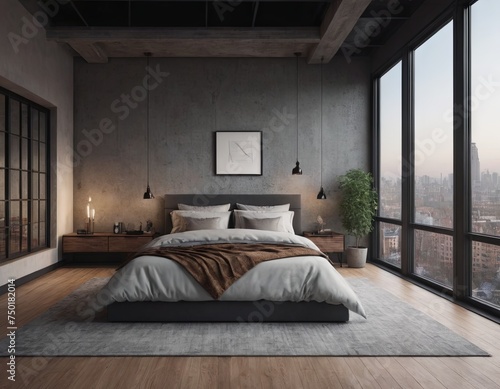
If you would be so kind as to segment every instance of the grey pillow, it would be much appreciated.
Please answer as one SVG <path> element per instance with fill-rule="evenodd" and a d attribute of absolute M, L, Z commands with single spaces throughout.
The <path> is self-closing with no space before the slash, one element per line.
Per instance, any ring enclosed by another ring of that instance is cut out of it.
<path fill-rule="evenodd" d="M 294 211 L 280 212 L 252 211 L 238 210 L 234 210 L 235 224 L 235 228 L 246 228 L 244 222 L 243 218 L 252 219 L 258 219 L 275 218 L 279 217 L 281 219 L 279 224 L 278 231 L 284 232 L 288 232 L 294 235 L 293 222 Z"/>
<path fill-rule="evenodd" d="M 232 212 L 203 212 L 194 210 L 175 210 L 170 213 L 172 222 L 172 228 L 171 233 L 174 233 L 186 231 L 187 225 L 185 218 L 202 219 L 221 217 L 220 223 L 218 229 L 227 229 L 229 224 L 229 220 Z"/>
<path fill-rule="evenodd" d="M 198 218 L 184 217 L 186 225 L 186 231 L 202 230 L 207 229 L 221 229 L 221 217 L 203 218 Z"/>
<path fill-rule="evenodd" d="M 243 220 L 244 228 L 249 229 L 263 230 L 276 231 L 280 231 L 280 223 L 281 217 L 271 218 L 262 218 L 258 219 L 252 218 L 247 218 L 243 216 Z"/>

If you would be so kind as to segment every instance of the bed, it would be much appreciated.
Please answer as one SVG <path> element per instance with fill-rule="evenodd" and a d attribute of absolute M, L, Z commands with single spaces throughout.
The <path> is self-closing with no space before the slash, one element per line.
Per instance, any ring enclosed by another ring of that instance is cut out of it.
<path fill-rule="evenodd" d="M 295 234 L 301 232 L 300 195 L 165 195 L 165 230 L 174 232 L 157 238 L 145 247 L 141 255 L 118 270 L 102 291 L 110 301 L 107 310 L 108 321 L 209 322 L 348 322 L 350 310 L 366 317 L 361 303 L 349 285 L 328 260 L 310 240 Z M 194 251 L 194 255 L 201 253 L 207 256 L 213 251 L 219 252 L 221 247 L 231 256 L 240 258 L 248 254 L 236 254 L 236 250 L 242 248 L 251 256 L 249 270 L 229 280 L 224 289 L 211 288 L 203 284 L 206 276 L 198 276 L 191 267 L 191 259 L 183 259 L 184 251 Z M 230 217 L 204 217 L 214 215 L 203 213 L 203 218 L 198 216 L 199 207 L 219 206 L 223 204 L 229 204 Z M 255 266 L 253 257 L 275 250 L 284 250 L 277 259 L 264 259 Z M 255 228 L 255 224 L 241 225 L 250 222 L 262 226 L 279 227 L 277 231 Z M 212 228 L 213 223 L 222 223 L 228 223 L 229 228 Z M 239 211 L 237 205 L 251 205 L 249 210 Z M 179 203 L 196 209 L 178 210 Z M 278 208 L 290 203 L 288 212 Z M 184 223 L 179 230 L 179 219 Z M 188 225 L 197 227 L 191 230 Z"/>

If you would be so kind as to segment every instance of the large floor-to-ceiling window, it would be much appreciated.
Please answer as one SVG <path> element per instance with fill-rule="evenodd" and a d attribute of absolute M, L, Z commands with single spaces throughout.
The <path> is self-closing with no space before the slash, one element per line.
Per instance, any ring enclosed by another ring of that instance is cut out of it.
<path fill-rule="evenodd" d="M 470 170 L 472 251 L 471 255 L 472 267 L 472 296 L 483 301 L 500 307 L 500 182 L 499 178 L 500 170 L 500 52 L 498 45 L 500 37 L 500 2 L 496 0 L 479 0 L 470 7 L 470 35 L 471 61 L 470 65 L 471 99 L 470 113 L 471 125 L 471 145 Z"/>
<path fill-rule="evenodd" d="M 448 287 L 452 287 L 453 277 L 452 246 L 453 210 L 453 121 L 446 115 L 453 110 L 453 22 L 449 22 L 414 50 L 413 61 L 413 98 L 411 104 L 414 119 L 413 150 L 410 158 L 413 168 L 413 220 L 415 227 L 413 231 L 414 253 L 414 262 L 413 271 L 418 275 Z"/>
<path fill-rule="evenodd" d="M 49 243 L 48 202 L 49 174 L 48 166 L 49 150 L 49 114 L 48 110 L 5 90 L 0 90 L 0 262 L 18 257 L 47 247 Z"/>
<path fill-rule="evenodd" d="M 496 49 L 500 36 L 500 2 L 493 0 L 479 0 L 467 2 L 458 2 L 430 25 L 422 26 L 422 31 L 409 41 L 396 61 L 388 64 L 374 80 L 375 126 L 374 170 L 380 199 L 373 243 L 377 246 L 374 252 L 375 262 L 390 267 L 439 290 L 481 307 L 496 314 L 500 314 L 500 166 L 500 67 L 500 51 Z"/>
<path fill-rule="evenodd" d="M 379 107 L 379 116 L 380 140 L 379 147 L 380 163 L 379 192 L 379 216 L 384 219 L 378 226 L 379 248 L 378 254 L 380 259 L 397 267 L 401 267 L 401 178 L 401 153 L 402 123 L 402 107 L 401 62 L 399 62 L 382 76 L 378 85 Z"/>

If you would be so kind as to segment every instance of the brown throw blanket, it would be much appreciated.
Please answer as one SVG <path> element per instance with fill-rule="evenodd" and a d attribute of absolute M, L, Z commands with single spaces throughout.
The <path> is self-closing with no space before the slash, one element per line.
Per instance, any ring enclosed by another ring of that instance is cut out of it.
<path fill-rule="evenodd" d="M 218 299 L 228 288 L 248 271 L 260 263 L 265 261 L 289 257 L 306 256 L 322 256 L 328 259 L 326 255 L 316 250 L 296 245 L 249 243 L 228 243 L 226 244 L 207 244 L 194 246 L 154 247 L 147 248 L 135 254 L 133 258 L 147 255 L 164 257 L 174 261 L 181 265 L 214 299 Z"/>

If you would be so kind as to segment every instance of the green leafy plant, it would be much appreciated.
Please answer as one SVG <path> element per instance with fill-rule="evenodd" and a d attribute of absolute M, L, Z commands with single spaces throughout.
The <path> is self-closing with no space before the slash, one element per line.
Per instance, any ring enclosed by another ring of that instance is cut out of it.
<path fill-rule="evenodd" d="M 356 247 L 359 247 L 359 241 L 361 237 L 365 236 L 373 230 L 373 219 L 376 213 L 378 202 L 378 196 L 376 192 L 373 188 L 373 178 L 371 174 L 358 169 L 351 169 L 339 178 L 342 195 L 340 206 L 341 221 L 348 234 L 356 238 Z"/>

